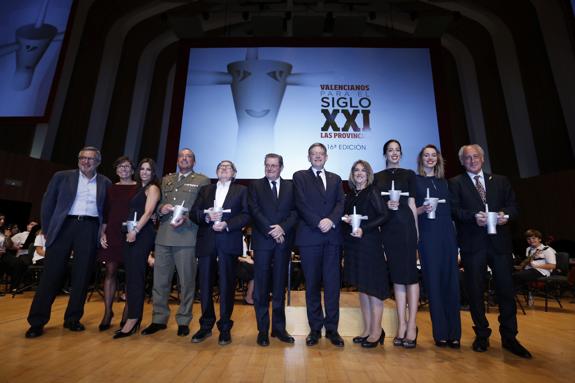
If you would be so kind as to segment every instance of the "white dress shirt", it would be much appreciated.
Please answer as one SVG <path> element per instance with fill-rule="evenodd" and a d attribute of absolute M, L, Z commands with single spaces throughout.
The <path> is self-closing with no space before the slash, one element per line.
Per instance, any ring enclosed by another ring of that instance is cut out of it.
<path fill-rule="evenodd" d="M 216 190 L 214 207 L 223 207 L 224 202 L 228 192 L 231 184 L 231 180 L 226 182 L 222 182 L 218 181 L 217 183 Z"/>
<path fill-rule="evenodd" d="M 78 186 L 76 196 L 73 204 L 68 213 L 68 215 L 89 216 L 98 217 L 99 215 L 97 207 L 97 188 L 96 173 L 90 180 L 80 172 L 79 172 Z"/>
<path fill-rule="evenodd" d="M 536 267 L 539 266 L 537 265 L 552 264 L 556 264 L 556 253 L 554 249 L 548 246 L 541 244 L 536 248 L 528 247 L 526 250 L 526 256 L 533 256 L 532 264 L 535 266 L 534 268 L 543 275 L 547 277 L 551 275 L 551 270 Z M 529 269 L 533 268 L 531 264 L 525 265 L 525 269 Z"/>

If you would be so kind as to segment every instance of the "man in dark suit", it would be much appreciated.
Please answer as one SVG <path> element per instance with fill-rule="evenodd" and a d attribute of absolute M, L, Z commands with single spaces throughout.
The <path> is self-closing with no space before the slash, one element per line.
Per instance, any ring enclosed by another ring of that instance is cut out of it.
<path fill-rule="evenodd" d="M 28 321 L 31 326 L 25 334 L 28 339 L 43 335 L 43 328 L 50 318 L 51 306 L 62 284 L 66 271 L 68 260 L 72 251 L 74 255 L 71 282 L 71 292 L 64 318 L 64 327 L 72 331 L 82 331 L 86 328 L 79 322 L 83 314 L 88 284 L 93 270 L 100 226 L 102 222 L 103 207 L 107 189 L 111 183 L 108 178 L 95 172 L 101 161 L 101 154 L 96 147 L 85 147 L 78 154 L 78 170 L 61 171 L 54 174 L 43 197 L 41 210 L 42 226 L 46 240 L 46 255 L 42 277 L 32 303 L 28 317 Z"/>
<path fill-rule="evenodd" d="M 219 285 L 220 301 L 220 320 L 216 323 L 220 333 L 218 342 L 221 346 L 231 343 L 231 330 L 233 323 L 231 316 L 233 311 L 236 276 L 237 257 L 243 253 L 242 228 L 250 222 L 247 200 L 247 190 L 245 186 L 233 183 L 237 171 L 235 165 L 230 161 L 224 160 L 218 164 L 216 172 L 218 179 L 217 183 L 202 187 L 190 213 L 190 218 L 199 225 L 196 248 L 198 260 L 198 272 L 202 315 L 200 319 L 200 329 L 192 336 L 192 342 L 197 343 L 201 342 L 211 335 L 211 331 L 216 321 L 212 294 L 217 272 Z"/>
<path fill-rule="evenodd" d="M 316 345 L 321 337 L 321 331 L 324 326 L 326 330 L 326 336 L 336 347 L 344 347 L 344 342 L 338 332 L 340 285 L 340 262 L 341 234 L 339 228 L 344 209 L 344 197 L 341 178 L 336 174 L 325 171 L 324 166 L 328 158 L 326 147 L 320 143 L 313 143 L 308 150 L 308 159 L 311 164 L 310 169 L 297 171 L 293 176 L 296 195 L 296 205 L 300 220 L 296 233 L 296 246 L 299 247 L 306 288 L 306 301 L 308 321 L 311 330 L 306 339 L 306 345 L 311 346 Z M 324 288 L 325 317 L 321 302 L 321 291 L 322 281 Z"/>
<path fill-rule="evenodd" d="M 508 221 L 517 219 L 518 211 L 514 193 L 507 177 L 484 173 L 482 169 L 484 158 L 483 149 L 478 145 L 466 145 L 459 150 L 459 159 L 467 172 L 453 178 L 449 181 L 453 213 L 457 228 L 457 232 L 472 317 L 476 336 L 472 346 L 475 352 L 484 352 L 488 350 L 491 331 L 485 314 L 484 297 L 487 268 L 488 264 L 493 273 L 500 313 L 499 318 L 502 347 L 521 357 L 531 358 L 531 354 L 516 340 L 517 328 L 515 297 L 512 278 L 512 244 Z M 487 222 L 486 204 L 490 212 L 498 212 L 497 225 L 497 234 L 488 234 L 486 226 Z"/>
<path fill-rule="evenodd" d="M 272 293 L 272 326 L 271 337 L 277 337 L 281 342 L 294 343 L 294 338 L 286 331 L 285 304 L 285 290 L 287 282 L 287 274 L 294 234 L 294 229 L 297 222 L 297 214 L 295 206 L 294 189 L 292 181 L 282 179 L 280 175 L 283 168 L 283 159 L 281 155 L 270 153 L 265 156 L 265 177 L 250 183 L 248 197 L 249 210 L 253 220 L 252 241 L 252 248 L 254 252 L 254 301 L 258 330 L 257 344 L 261 346 L 269 346 L 268 330 L 270 326 L 269 311 L 269 294 Z"/>

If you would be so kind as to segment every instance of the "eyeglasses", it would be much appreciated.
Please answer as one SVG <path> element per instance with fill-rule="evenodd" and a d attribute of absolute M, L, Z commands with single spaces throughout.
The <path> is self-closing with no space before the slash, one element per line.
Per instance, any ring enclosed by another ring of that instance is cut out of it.
<path fill-rule="evenodd" d="M 131 169 L 132 167 L 131 165 L 127 164 L 123 165 L 118 165 L 117 168 L 122 169 Z"/>
<path fill-rule="evenodd" d="M 265 164 L 265 168 L 275 169 L 280 167 L 280 165 L 274 164 Z"/>
<path fill-rule="evenodd" d="M 219 169 L 231 169 L 232 167 L 231 165 L 227 164 L 221 164 L 223 165 L 219 165 L 218 168 Z"/>
<path fill-rule="evenodd" d="M 89 157 L 83 156 L 79 156 L 78 159 L 80 161 L 84 160 L 92 162 L 94 162 L 98 159 L 95 157 Z"/>

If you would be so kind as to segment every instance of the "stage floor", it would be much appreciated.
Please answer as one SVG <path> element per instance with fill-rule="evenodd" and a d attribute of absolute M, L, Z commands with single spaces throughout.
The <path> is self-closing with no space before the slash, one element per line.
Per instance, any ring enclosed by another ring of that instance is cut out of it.
<path fill-rule="evenodd" d="M 422 307 L 418 317 L 419 335 L 417 349 L 410 350 L 394 347 L 391 342 L 395 318 L 393 301 L 386 301 L 384 323 L 388 337 L 384 346 L 367 350 L 351 343 L 351 339 L 360 329 L 357 293 L 342 292 L 340 332 L 347 343 L 344 348 L 335 348 L 324 338 L 314 347 L 305 346 L 306 322 L 303 292 L 293 292 L 292 305 L 288 310 L 288 326 L 297 339 L 294 345 L 283 344 L 272 338 L 270 347 L 258 347 L 255 342 L 257 332 L 253 307 L 237 303 L 233 316 L 232 344 L 222 347 L 217 344 L 217 333 L 201 344 L 190 344 L 190 337 L 176 337 L 176 323 L 171 319 L 168 329 L 149 336 L 136 335 L 126 339 L 112 340 L 113 331 L 97 332 L 103 310 L 101 298 L 95 295 L 86 305 L 86 313 L 82 321 L 88 327 L 85 332 L 73 333 L 61 327 L 67 296 L 58 297 L 54 305 L 52 319 L 46 328 L 45 336 L 35 339 L 24 339 L 24 333 L 28 326 L 25 320 L 33 293 L 0 297 L 0 382 L 15 383 L 48 382 L 210 382 L 452 382 L 571 382 L 575 361 L 575 306 L 568 298 L 563 301 L 564 309 L 559 309 L 556 303 L 550 303 L 550 312 L 543 312 L 543 300 L 537 299 L 534 307 L 528 308 L 527 315 L 518 314 L 520 340 L 534 355 L 533 360 L 524 360 L 502 350 L 497 331 L 497 309 L 491 309 L 488 318 L 494 330 L 489 351 L 485 353 L 475 353 L 471 349 L 473 334 L 469 312 L 462 311 L 463 338 L 461 350 L 437 348 L 433 343 L 428 307 Z M 194 303 L 194 319 L 191 325 L 192 334 L 198 329 L 199 305 Z M 151 304 L 145 304 L 144 327 L 151 321 Z M 116 303 L 114 326 L 118 323 L 123 303 Z"/>

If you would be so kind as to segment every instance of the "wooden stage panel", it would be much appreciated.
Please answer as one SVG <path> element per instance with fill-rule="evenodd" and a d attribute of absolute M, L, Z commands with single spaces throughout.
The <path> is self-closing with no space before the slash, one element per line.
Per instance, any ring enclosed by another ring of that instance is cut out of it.
<path fill-rule="evenodd" d="M 488 318 L 494 331 L 489 352 L 476 354 L 470 347 L 473 337 L 469 312 L 462 312 L 463 334 L 461 350 L 439 349 L 433 345 L 429 313 L 425 307 L 418 315 L 419 336 L 417 349 L 407 350 L 392 346 L 388 324 L 384 321 L 388 337 L 383 347 L 367 350 L 352 344 L 351 339 L 360 329 L 357 293 L 342 292 L 342 321 L 340 330 L 346 341 L 345 348 L 335 348 L 324 337 L 316 347 L 305 347 L 306 322 L 303 292 L 294 292 L 292 298 L 293 306 L 288 309 L 288 324 L 296 339 L 295 345 L 284 344 L 271 337 L 271 346 L 264 348 L 255 345 L 257 332 L 253 307 L 237 303 L 233 316 L 232 345 L 222 347 L 217 344 L 217 332 L 202 344 L 192 344 L 189 337 L 176 337 L 177 324 L 171 319 L 168 330 L 149 336 L 136 335 L 127 339 L 112 340 L 113 330 L 100 333 L 97 328 L 104 308 L 99 297 L 87 303 L 83 323 L 88 327 L 84 333 L 73 333 L 62 328 L 62 319 L 68 297 L 57 297 L 45 335 L 37 339 L 24 339 L 24 333 L 28 326 L 25 319 L 33 294 L 26 293 L 13 299 L 9 296 L 0 297 L 0 383 L 65 382 L 327 382 L 516 382 L 571 382 L 575 360 L 575 304 L 563 300 L 564 310 L 559 309 L 556 303 L 551 303 L 550 312 L 543 312 L 543 301 L 537 298 L 535 307 L 527 309 L 527 315 L 518 314 L 520 341 L 535 355 L 533 360 L 524 360 L 502 350 L 497 331 L 497 309 L 491 309 Z M 198 330 L 199 305 L 195 304 L 191 332 Z M 147 326 L 151 317 L 151 304 L 146 304 L 143 324 Z M 116 302 L 114 326 L 118 323 L 123 304 Z M 384 313 L 393 314 L 393 301 L 386 301 Z"/>

